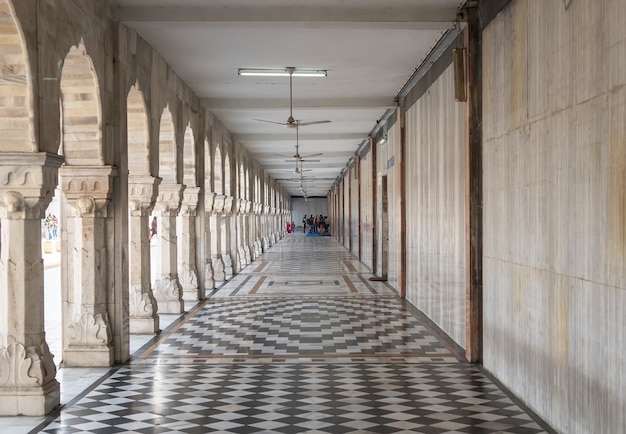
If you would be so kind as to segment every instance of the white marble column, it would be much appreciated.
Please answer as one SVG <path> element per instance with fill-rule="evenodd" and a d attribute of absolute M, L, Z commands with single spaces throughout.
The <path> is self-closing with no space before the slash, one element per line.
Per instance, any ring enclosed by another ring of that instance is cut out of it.
<path fill-rule="evenodd" d="M 222 224 L 221 233 L 222 237 L 221 244 L 222 251 L 221 252 L 222 259 L 224 263 L 226 278 L 229 279 L 235 274 L 235 265 L 233 260 L 236 259 L 236 231 L 234 217 L 232 216 L 234 200 L 233 196 L 226 196 L 222 220 Z"/>
<path fill-rule="evenodd" d="M 65 366 L 111 366 L 114 361 L 114 353 L 112 341 L 112 332 L 107 309 L 107 254 L 105 236 L 107 212 L 113 179 L 117 174 L 116 168 L 109 166 L 63 166 L 58 170 L 63 196 L 71 208 L 72 214 L 65 219 L 66 225 L 73 230 L 66 232 L 75 236 L 69 243 L 73 248 L 67 254 L 72 256 L 70 263 L 72 267 L 61 272 L 71 274 L 71 278 L 65 279 L 72 286 L 63 288 L 64 316 L 63 362 Z"/>
<path fill-rule="evenodd" d="M 195 220 L 200 188 L 187 186 L 184 190 L 180 213 L 178 218 L 179 222 L 178 233 L 178 268 L 179 278 L 183 293 L 183 300 L 190 301 L 196 301 L 205 298 L 200 292 L 196 263 L 196 259 Z"/>
<path fill-rule="evenodd" d="M 41 244 L 41 221 L 57 184 L 57 171 L 63 161 L 62 157 L 41 153 L 1 153 L 0 158 L 0 203 L 1 233 L 0 256 L 0 416 L 43 416 L 60 405 L 60 386 L 55 378 L 56 368 L 45 338 L 44 319 L 44 283 Z"/>
<path fill-rule="evenodd" d="M 211 215 L 212 217 L 215 193 L 211 192 L 205 192 L 204 197 L 205 204 L 204 207 L 204 235 L 203 237 L 205 257 L 204 272 L 204 288 L 209 291 L 215 289 L 215 283 L 212 254 L 213 250 L 213 240 L 216 236 L 212 232 Z"/>
<path fill-rule="evenodd" d="M 161 178 L 147 177 L 139 177 L 129 176 L 129 183 L 129 309 L 129 327 L 130 333 L 139 334 L 150 334 L 159 332 L 160 323 L 158 313 L 158 306 L 151 287 L 151 251 L 149 235 L 149 218 L 156 200 L 157 187 Z"/>
<path fill-rule="evenodd" d="M 213 211 L 210 218 L 211 238 L 211 254 L 214 280 L 217 282 L 222 282 L 226 280 L 225 265 L 221 255 L 222 249 L 223 238 L 222 231 L 223 231 L 222 224 L 223 219 L 222 215 L 225 203 L 225 195 L 215 195 L 213 198 Z"/>
<path fill-rule="evenodd" d="M 158 304 L 158 308 L 161 313 L 178 314 L 184 312 L 184 304 L 182 296 L 182 288 L 179 280 L 177 254 L 177 239 L 176 222 L 181 203 L 183 186 L 179 184 L 160 184 L 156 210 L 159 216 L 159 245 L 161 264 L 161 269 L 156 272 L 156 279 L 153 291 Z"/>

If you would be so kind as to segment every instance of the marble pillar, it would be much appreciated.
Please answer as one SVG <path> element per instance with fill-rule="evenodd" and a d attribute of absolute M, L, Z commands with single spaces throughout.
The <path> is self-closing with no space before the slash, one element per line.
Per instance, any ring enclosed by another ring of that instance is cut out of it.
<path fill-rule="evenodd" d="M 205 204 L 204 205 L 205 218 L 204 231 L 204 258 L 205 262 L 204 267 L 204 287 L 206 292 L 215 289 L 215 282 L 213 264 L 213 259 L 211 255 L 213 251 L 213 241 L 215 235 L 212 231 L 213 226 L 211 222 L 215 193 L 211 192 L 205 192 L 204 197 Z"/>
<path fill-rule="evenodd" d="M 214 280 L 217 282 L 222 282 L 226 280 L 225 265 L 221 255 L 222 237 L 222 214 L 225 202 L 225 195 L 213 195 L 213 210 L 210 219 L 211 241 L 211 258 Z"/>
<path fill-rule="evenodd" d="M 107 254 L 105 234 L 106 228 L 107 210 L 112 189 L 113 178 L 117 175 L 117 170 L 111 166 L 64 166 L 59 169 L 59 178 L 63 196 L 70 207 L 70 213 L 65 220 L 67 235 L 74 237 L 67 243 L 73 248 L 65 250 L 68 255 L 67 269 L 60 271 L 67 277 L 63 280 L 68 283 L 68 287 L 63 288 L 63 321 L 64 325 L 63 354 L 63 362 L 65 366 L 109 367 L 114 363 L 113 335 L 107 309 Z"/>
<path fill-rule="evenodd" d="M 161 313 L 178 314 L 184 312 L 184 304 L 182 296 L 182 289 L 179 279 L 178 271 L 176 222 L 181 203 L 183 186 L 179 184 L 160 184 L 156 210 L 159 216 L 159 239 L 158 237 L 161 265 L 156 274 L 156 279 L 153 291 L 158 304 L 158 308 Z"/>
<path fill-rule="evenodd" d="M 0 416 L 13 416 L 18 415 L 43 416 L 60 405 L 60 386 L 56 379 L 56 367 L 45 339 L 44 316 L 44 284 L 41 242 L 41 220 L 57 186 L 57 171 L 63 161 L 62 157 L 43 153 L 3 153 L 0 158 L 0 217 L 1 221 L 0 246 Z"/>
<path fill-rule="evenodd" d="M 129 309 L 129 325 L 130 333 L 139 334 L 150 334 L 159 332 L 160 323 L 158 313 L 158 306 L 151 287 L 151 251 L 149 234 L 150 216 L 156 202 L 157 188 L 161 178 L 129 176 L 129 183 Z"/>
<path fill-rule="evenodd" d="M 196 301 L 205 298 L 200 292 L 198 281 L 198 277 L 196 265 L 196 257 L 195 220 L 200 188 L 186 186 L 183 192 L 183 198 L 179 215 L 178 220 L 180 224 L 178 228 L 178 268 L 179 278 L 183 293 L 183 300 L 190 301 Z"/>

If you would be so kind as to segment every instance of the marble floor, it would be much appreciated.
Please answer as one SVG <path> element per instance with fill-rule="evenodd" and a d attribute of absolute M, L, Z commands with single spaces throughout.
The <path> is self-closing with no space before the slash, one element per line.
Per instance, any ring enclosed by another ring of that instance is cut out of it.
<path fill-rule="evenodd" d="M 45 418 L 0 418 L 0 432 L 93 433 L 548 433 L 554 432 L 476 366 L 463 361 L 462 352 L 417 311 L 401 301 L 385 282 L 368 280 L 372 273 L 331 237 L 306 237 L 301 233 L 289 234 L 237 275 L 206 296 L 206 300 L 190 306 L 182 316 L 171 316 L 161 335 L 134 340 L 134 355 L 127 364 L 88 373 L 60 368 L 59 377 L 63 389 L 75 388 L 71 395 L 64 393 L 62 411 Z"/>

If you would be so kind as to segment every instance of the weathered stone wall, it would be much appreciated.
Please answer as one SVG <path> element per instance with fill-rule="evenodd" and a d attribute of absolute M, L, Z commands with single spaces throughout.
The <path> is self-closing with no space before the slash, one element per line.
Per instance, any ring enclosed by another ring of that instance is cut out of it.
<path fill-rule="evenodd" d="M 484 284 L 484 366 L 559 432 L 570 434 L 626 432 L 626 254 L 626 69 L 626 4 L 621 0 L 532 1 L 515 0 L 485 28 L 483 52 Z"/>
<path fill-rule="evenodd" d="M 406 112 L 406 181 L 407 245 L 406 269 L 407 277 L 407 299 L 429 317 L 459 345 L 465 348 L 465 310 L 466 306 L 465 257 L 465 103 L 455 102 L 453 67 L 449 62 L 448 67 L 428 88 Z"/>

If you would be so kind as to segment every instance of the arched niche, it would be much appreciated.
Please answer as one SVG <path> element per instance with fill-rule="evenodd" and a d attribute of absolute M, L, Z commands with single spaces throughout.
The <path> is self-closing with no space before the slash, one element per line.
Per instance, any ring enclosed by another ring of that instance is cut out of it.
<path fill-rule="evenodd" d="M 191 127 L 187 125 L 184 136 L 183 149 L 183 184 L 190 186 L 196 186 L 197 181 L 196 178 L 196 153 L 194 136 Z"/>
<path fill-rule="evenodd" d="M 214 185 L 214 189 L 215 193 L 220 194 L 224 194 L 223 184 L 223 180 L 222 165 L 223 164 L 221 151 L 219 143 L 215 146 L 215 152 L 213 169 Z"/>
<path fill-rule="evenodd" d="M 177 161 L 175 133 L 173 118 L 168 105 L 163 112 L 161 118 L 159 133 L 159 177 L 162 178 L 162 183 L 168 183 L 177 184 Z"/>
<path fill-rule="evenodd" d="M 36 152 L 38 148 L 34 137 L 34 111 L 30 68 L 27 59 L 25 41 L 11 2 L 6 0 L 0 0 L 0 132 L 0 152 Z"/>
<path fill-rule="evenodd" d="M 227 152 L 224 157 L 224 170 L 223 175 L 224 195 L 228 196 L 232 195 L 231 186 L 231 173 L 230 158 Z"/>
<path fill-rule="evenodd" d="M 127 97 L 127 130 L 128 152 L 128 166 L 130 174 L 148 176 L 150 175 L 150 157 L 148 116 L 144 97 L 142 93 L 135 84 L 130 90 Z"/>
<path fill-rule="evenodd" d="M 92 61 L 86 51 L 83 40 L 78 45 L 71 47 L 63 64 L 60 86 L 61 92 L 61 100 L 62 140 L 59 153 L 65 156 L 65 165 L 87 166 L 103 164 L 102 149 L 102 132 L 100 93 Z"/>

